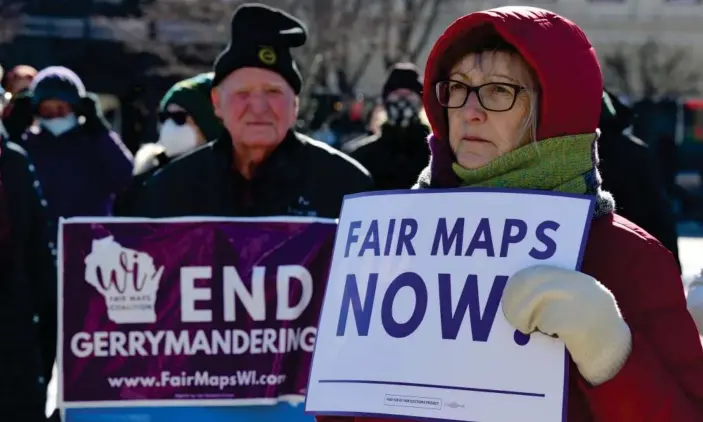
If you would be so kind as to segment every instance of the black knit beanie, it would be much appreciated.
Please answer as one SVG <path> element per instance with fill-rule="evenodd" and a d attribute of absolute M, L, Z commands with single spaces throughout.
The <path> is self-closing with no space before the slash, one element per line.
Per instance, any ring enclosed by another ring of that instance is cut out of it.
<path fill-rule="evenodd" d="M 382 97 L 384 101 L 390 93 L 398 89 L 408 89 L 420 95 L 422 94 L 423 84 L 417 67 L 411 63 L 397 63 L 392 67 L 384 84 L 382 92 Z"/>
<path fill-rule="evenodd" d="M 289 49 L 304 45 L 307 40 L 307 31 L 305 26 L 300 20 L 281 10 L 258 3 L 248 3 L 240 6 L 236 9 L 232 17 L 230 42 L 217 58 L 214 65 L 214 72 L 213 87 L 217 86 L 224 79 L 235 70 L 245 67 L 256 67 L 266 69 L 280 74 L 290 85 L 297 95 L 300 91 L 302 86 L 302 77 Z"/>

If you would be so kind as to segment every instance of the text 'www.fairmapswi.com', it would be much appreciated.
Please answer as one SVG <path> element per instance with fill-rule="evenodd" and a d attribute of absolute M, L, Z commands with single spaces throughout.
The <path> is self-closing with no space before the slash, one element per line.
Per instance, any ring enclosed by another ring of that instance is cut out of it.
<path fill-rule="evenodd" d="M 253 370 L 247 370 L 243 371 L 237 371 L 233 374 L 227 375 L 212 375 L 207 371 L 196 371 L 193 375 L 188 375 L 185 371 L 178 374 L 173 374 L 167 371 L 161 372 L 160 377 L 154 376 L 112 377 L 107 379 L 109 384 L 112 388 L 131 387 L 215 387 L 223 390 L 228 387 L 241 386 L 265 386 L 280 385 L 286 381 L 286 375 L 278 374 L 265 374 L 259 375 L 257 371 Z"/>

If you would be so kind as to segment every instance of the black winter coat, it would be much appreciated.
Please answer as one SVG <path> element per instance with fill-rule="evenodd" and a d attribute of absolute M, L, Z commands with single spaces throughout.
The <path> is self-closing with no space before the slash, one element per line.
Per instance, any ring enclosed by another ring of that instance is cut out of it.
<path fill-rule="evenodd" d="M 3 141 L 0 156 L 0 174 L 7 199 L 11 241 L 11 260 L 0 268 L 0 336 L 3 340 L 0 349 L 0 419 L 4 422 L 25 422 L 46 421 L 45 412 L 46 391 L 56 353 L 56 319 L 57 309 L 56 288 L 55 245 L 49 242 L 49 232 L 45 210 L 45 202 L 41 197 L 41 192 L 26 153 L 19 145 Z"/>
<path fill-rule="evenodd" d="M 372 190 L 373 184 L 370 174 L 359 163 L 342 153 L 322 143 L 295 132 L 289 132 L 286 138 L 257 170 L 256 175 L 252 180 L 245 179 L 233 168 L 233 149 L 231 139 L 226 135 L 172 161 L 154 173 L 138 190 L 129 193 L 130 199 L 117 201 L 121 204 L 116 214 L 124 216 L 139 216 L 152 218 L 186 216 L 233 216 L 248 217 L 271 216 L 314 216 L 326 218 L 338 218 L 344 195 Z"/>
<path fill-rule="evenodd" d="M 410 189 L 416 182 L 420 173 L 429 163 L 430 152 L 426 140 L 430 129 L 419 123 L 406 128 L 397 128 L 389 124 L 384 124 L 379 134 L 361 137 L 347 143 L 343 146 L 342 150 L 361 163 L 371 174 L 378 190 Z"/>
<path fill-rule="evenodd" d="M 617 97 L 610 95 L 612 107 L 603 104 L 599 126 L 602 132 L 597 142 L 600 159 L 599 169 L 603 179 L 603 188 L 613 194 L 616 204 L 616 212 L 639 226 L 656 238 L 673 254 L 680 266 L 678 254 L 678 238 L 675 219 L 671 207 L 671 203 L 662 180 L 660 164 L 646 143 L 639 139 L 623 132 L 631 123 L 633 117 L 630 109 L 618 101 Z"/>

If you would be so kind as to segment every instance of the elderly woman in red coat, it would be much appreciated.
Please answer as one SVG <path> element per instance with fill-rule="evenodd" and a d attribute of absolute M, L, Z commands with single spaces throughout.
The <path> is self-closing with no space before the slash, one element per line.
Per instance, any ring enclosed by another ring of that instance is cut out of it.
<path fill-rule="evenodd" d="M 688 313 L 678 266 L 670 253 L 647 232 L 614 213 L 614 199 L 600 188 L 595 145 L 601 105 L 602 77 L 596 54 L 582 30 L 569 20 L 545 10 L 528 7 L 507 7 L 468 14 L 451 24 L 432 48 L 426 67 L 423 100 L 434 133 L 429 140 L 432 156 L 430 165 L 420 176 L 417 188 L 486 187 L 546 190 L 593 195 L 597 198 L 581 272 L 545 266 L 527 268 L 512 276 L 505 289 L 501 307 L 507 319 L 518 331 L 529 333 L 537 331 L 561 337 L 571 357 L 567 421 L 572 422 L 686 422 L 703 421 L 703 350 L 694 322 Z M 345 421 L 381 422 L 382 419 L 318 417 L 319 422 Z"/>

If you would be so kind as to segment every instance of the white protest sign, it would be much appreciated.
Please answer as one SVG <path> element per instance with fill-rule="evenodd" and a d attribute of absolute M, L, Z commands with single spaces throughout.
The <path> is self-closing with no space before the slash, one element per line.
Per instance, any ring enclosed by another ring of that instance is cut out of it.
<path fill-rule="evenodd" d="M 398 416 L 464 421 L 499 422 L 561 422 L 565 401 L 565 387 L 568 377 L 566 352 L 562 342 L 544 335 L 523 336 L 508 324 L 499 305 L 508 277 L 520 269 L 541 263 L 576 269 L 580 264 L 594 201 L 584 196 L 531 192 L 459 189 L 450 191 L 415 191 L 377 192 L 346 197 L 339 223 L 330 273 L 318 329 L 306 399 L 306 411 L 318 414 Z"/>

